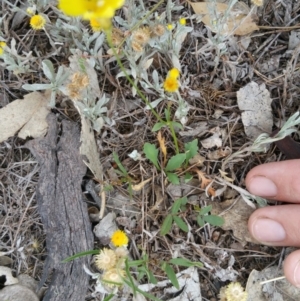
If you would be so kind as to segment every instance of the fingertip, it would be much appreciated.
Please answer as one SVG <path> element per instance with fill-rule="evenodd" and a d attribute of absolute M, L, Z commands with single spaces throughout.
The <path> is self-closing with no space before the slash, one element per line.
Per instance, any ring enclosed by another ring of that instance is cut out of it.
<path fill-rule="evenodd" d="M 295 286 L 299 288 L 300 288 L 300 250 L 297 250 L 290 254 L 284 262 L 284 273 L 288 281 Z"/>

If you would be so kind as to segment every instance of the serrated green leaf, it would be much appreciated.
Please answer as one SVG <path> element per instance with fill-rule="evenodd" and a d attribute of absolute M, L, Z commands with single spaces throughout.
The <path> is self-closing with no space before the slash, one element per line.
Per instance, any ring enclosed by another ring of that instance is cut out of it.
<path fill-rule="evenodd" d="M 183 219 L 177 216 L 173 216 L 174 222 L 177 224 L 179 228 L 185 232 L 188 232 L 189 230 L 188 226 L 187 225 Z"/>
<path fill-rule="evenodd" d="M 158 163 L 158 150 L 155 146 L 154 144 L 146 143 L 145 142 L 143 150 L 146 156 L 146 158 L 150 160 L 155 166 L 159 171 L 160 169 Z"/>
<path fill-rule="evenodd" d="M 180 288 L 179 285 L 176 275 L 173 269 L 169 264 L 165 263 L 163 270 L 165 271 L 169 279 L 175 288 L 176 287 L 178 289 Z"/>
<path fill-rule="evenodd" d="M 152 131 L 153 132 L 160 130 L 161 128 L 165 126 L 165 123 L 161 122 L 158 122 L 153 126 Z"/>
<path fill-rule="evenodd" d="M 185 183 L 187 183 L 192 180 L 193 176 L 193 175 L 188 172 L 184 175 L 184 179 Z"/>
<path fill-rule="evenodd" d="M 202 216 L 200 215 L 198 215 L 197 218 L 197 222 L 200 227 L 202 227 L 206 224 L 205 223 Z"/>
<path fill-rule="evenodd" d="M 178 154 L 170 158 L 165 169 L 167 171 L 173 171 L 179 168 L 185 160 L 186 156 L 186 154 Z"/>
<path fill-rule="evenodd" d="M 207 215 L 202 218 L 208 223 L 214 226 L 222 226 L 224 223 L 224 219 L 222 217 L 214 215 Z"/>
<path fill-rule="evenodd" d="M 174 173 L 167 172 L 166 174 L 169 182 L 176 185 L 179 185 L 180 183 L 179 177 Z"/>
<path fill-rule="evenodd" d="M 161 228 L 160 233 L 161 235 L 165 235 L 169 233 L 171 229 L 173 220 L 173 218 L 171 214 L 168 214 L 163 223 Z"/>
<path fill-rule="evenodd" d="M 212 206 L 211 205 L 207 206 L 203 208 L 202 207 L 199 213 L 200 215 L 204 215 L 210 212 L 212 208 Z"/>
<path fill-rule="evenodd" d="M 186 160 L 187 162 L 197 154 L 198 150 L 198 139 L 194 139 L 194 140 L 185 144 Z"/>

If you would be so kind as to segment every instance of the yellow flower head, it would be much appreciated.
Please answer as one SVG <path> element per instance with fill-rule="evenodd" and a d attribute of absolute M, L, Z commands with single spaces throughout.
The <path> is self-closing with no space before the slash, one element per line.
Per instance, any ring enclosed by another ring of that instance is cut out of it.
<path fill-rule="evenodd" d="M 0 41 L 0 54 L 1 56 L 4 52 L 4 48 L 6 47 L 6 42 L 2 41 Z"/>
<path fill-rule="evenodd" d="M 103 248 L 98 255 L 95 256 L 95 263 L 98 269 L 103 270 L 108 270 L 114 267 L 115 267 L 116 263 L 117 263 L 117 259 L 116 255 L 114 251 L 106 248 Z"/>
<path fill-rule="evenodd" d="M 100 32 L 98 31 L 109 29 L 111 25 L 111 20 L 108 18 L 93 18 L 91 19 L 90 20 L 90 25 L 94 33 L 95 32 Z"/>
<path fill-rule="evenodd" d="M 164 82 L 163 86 L 166 91 L 169 92 L 175 92 L 177 91 L 179 87 L 179 83 L 177 79 L 172 77 L 167 77 L 165 81 Z"/>
<path fill-rule="evenodd" d="M 167 29 L 170 31 L 174 29 L 174 25 L 169 23 L 168 25 L 167 23 Z"/>
<path fill-rule="evenodd" d="M 180 71 L 176 68 L 172 68 L 169 72 L 168 77 L 177 79 L 179 76 L 180 75 Z"/>
<path fill-rule="evenodd" d="M 125 232 L 120 230 L 118 230 L 114 232 L 111 238 L 111 240 L 112 244 L 116 247 L 119 247 L 128 245 L 129 240 Z"/>
<path fill-rule="evenodd" d="M 184 26 L 186 25 L 186 19 L 184 18 L 180 18 L 179 21 L 180 24 Z"/>
<path fill-rule="evenodd" d="M 108 270 L 103 274 L 102 279 L 107 286 L 112 288 L 116 286 L 119 286 L 123 284 L 123 279 L 125 275 L 125 271 L 120 269 L 113 268 L 113 269 Z M 113 283 L 108 283 L 110 282 L 115 282 Z"/>
<path fill-rule="evenodd" d="M 263 0 L 252 0 L 252 3 L 257 6 L 262 6 L 263 4 Z"/>
<path fill-rule="evenodd" d="M 35 30 L 39 30 L 43 28 L 44 28 L 44 27 L 46 23 L 46 19 L 41 15 L 38 14 L 33 16 L 30 19 L 30 23 L 31 27 Z"/>
<path fill-rule="evenodd" d="M 248 293 L 244 291 L 244 289 L 239 282 L 231 282 L 227 287 L 225 291 L 225 296 L 226 294 L 227 301 L 247 301 L 248 295 Z"/>
<path fill-rule="evenodd" d="M 82 17 L 85 19 L 100 18 L 109 19 L 114 16 L 116 10 L 122 7 L 125 1 L 126 0 L 72 0 L 74 1 L 66 0 L 59 0 L 58 8 L 63 11 L 67 15 L 74 17 Z"/>

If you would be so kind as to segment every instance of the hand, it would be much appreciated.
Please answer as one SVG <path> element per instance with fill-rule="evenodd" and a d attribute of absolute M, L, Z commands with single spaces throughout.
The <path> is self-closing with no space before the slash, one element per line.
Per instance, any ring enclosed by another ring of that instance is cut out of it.
<path fill-rule="evenodd" d="M 251 234 L 254 238 L 264 244 L 274 246 L 293 246 L 300 247 L 300 160 L 290 160 L 286 161 L 269 163 L 255 167 L 248 174 L 246 178 L 246 186 L 250 193 L 272 200 L 277 200 L 294 204 L 276 206 L 272 206 L 261 208 L 255 211 L 251 216 L 248 223 L 248 227 Z M 289 282 L 300 288 L 300 249 L 289 255 L 284 263 L 284 273 Z"/>

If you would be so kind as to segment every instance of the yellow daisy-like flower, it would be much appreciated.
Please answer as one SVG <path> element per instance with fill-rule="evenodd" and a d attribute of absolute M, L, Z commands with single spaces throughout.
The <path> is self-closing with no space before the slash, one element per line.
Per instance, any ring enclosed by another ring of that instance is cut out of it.
<path fill-rule="evenodd" d="M 38 14 L 33 16 L 30 19 L 30 23 L 31 27 L 35 30 L 38 30 L 43 29 L 46 23 L 46 19 L 41 15 Z"/>
<path fill-rule="evenodd" d="M 103 274 L 102 279 L 107 286 L 112 288 L 116 286 L 119 286 L 123 284 L 123 279 L 122 279 L 125 275 L 125 271 L 123 270 L 114 268 L 107 271 Z M 108 283 L 110 282 L 115 282 L 113 283 Z"/>
<path fill-rule="evenodd" d="M 100 32 L 98 31 L 109 29 L 111 25 L 111 23 L 110 19 L 102 18 L 92 18 L 90 21 L 90 25 L 94 33 L 95 32 Z"/>
<path fill-rule="evenodd" d="M 82 17 L 86 19 L 99 18 L 104 18 L 109 19 L 114 16 L 116 10 L 122 7 L 126 0 L 72 0 L 74 1 L 66 0 L 60 0 L 58 5 L 59 9 L 63 11 L 67 15 L 74 17 Z"/>
<path fill-rule="evenodd" d="M 263 0 L 252 0 L 252 3 L 257 6 L 262 6 L 263 4 Z"/>
<path fill-rule="evenodd" d="M 179 87 L 179 83 L 177 79 L 173 77 L 167 77 L 165 81 L 164 82 L 163 86 L 166 91 L 169 92 L 175 92 L 177 91 Z"/>
<path fill-rule="evenodd" d="M 6 42 L 2 41 L 0 41 L 0 54 L 1 56 L 4 52 L 4 49 L 6 46 L 7 45 Z"/>
<path fill-rule="evenodd" d="M 180 73 L 178 69 L 176 68 L 172 68 L 169 72 L 168 78 L 169 77 L 177 79 L 179 77 Z"/>
<path fill-rule="evenodd" d="M 98 255 L 95 256 L 95 263 L 98 269 L 103 270 L 108 270 L 115 267 L 117 262 L 117 257 L 114 251 L 106 248 L 103 248 Z"/>
<path fill-rule="evenodd" d="M 128 245 L 129 240 L 125 232 L 121 230 L 118 230 L 114 232 L 111 238 L 111 240 L 112 244 L 116 247 L 119 247 Z"/>
<path fill-rule="evenodd" d="M 168 25 L 167 23 L 167 29 L 170 31 L 174 29 L 174 25 L 169 23 Z"/>
<path fill-rule="evenodd" d="M 184 26 L 186 25 L 186 19 L 184 18 L 180 18 L 179 21 L 180 24 Z"/>
<path fill-rule="evenodd" d="M 248 293 L 244 291 L 244 289 L 239 282 L 231 282 L 227 287 L 225 291 L 225 296 L 226 294 L 227 301 L 247 301 L 248 295 Z"/>

